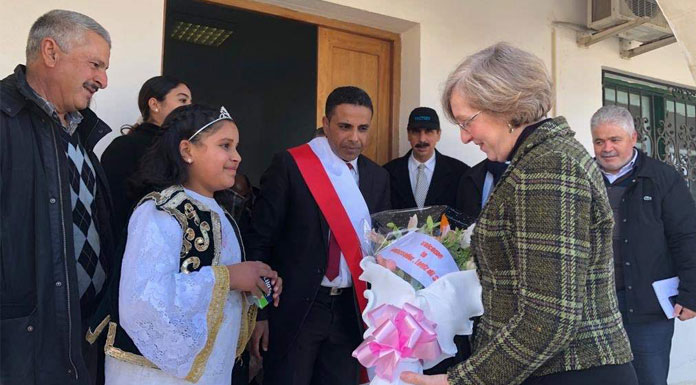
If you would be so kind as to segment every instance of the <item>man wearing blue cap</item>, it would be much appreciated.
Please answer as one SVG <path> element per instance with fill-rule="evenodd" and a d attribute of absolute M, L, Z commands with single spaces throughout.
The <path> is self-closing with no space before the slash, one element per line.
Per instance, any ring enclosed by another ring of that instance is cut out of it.
<path fill-rule="evenodd" d="M 395 209 L 445 205 L 456 207 L 457 185 L 462 175 L 469 167 L 464 163 L 454 158 L 443 155 L 434 148 L 440 139 L 441 133 L 438 115 L 432 108 L 424 107 L 418 107 L 411 112 L 407 127 L 408 140 L 412 148 L 405 156 L 393 160 L 384 165 L 390 176 L 392 207 Z"/>

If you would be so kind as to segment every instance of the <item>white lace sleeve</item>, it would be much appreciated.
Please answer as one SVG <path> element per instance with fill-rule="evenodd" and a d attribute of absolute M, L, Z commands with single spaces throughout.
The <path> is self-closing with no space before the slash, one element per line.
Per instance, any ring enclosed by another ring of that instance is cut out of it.
<path fill-rule="evenodd" d="M 202 373 L 216 337 L 222 317 L 223 306 L 229 292 L 229 279 L 226 267 L 222 266 L 203 267 L 200 271 L 188 274 L 180 273 L 179 257 L 183 232 L 176 220 L 168 214 L 156 209 L 153 201 L 144 203 L 135 210 L 129 223 L 127 244 L 123 259 L 119 301 L 120 323 L 143 355 L 160 369 L 176 377 L 196 382 Z"/>

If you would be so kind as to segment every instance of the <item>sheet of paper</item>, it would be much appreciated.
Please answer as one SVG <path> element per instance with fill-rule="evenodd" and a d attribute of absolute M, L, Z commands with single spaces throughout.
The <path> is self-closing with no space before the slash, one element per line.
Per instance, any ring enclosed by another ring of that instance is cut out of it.
<path fill-rule="evenodd" d="M 396 241 L 379 253 L 383 257 L 394 261 L 399 268 L 417 280 L 425 287 L 446 274 L 459 271 L 456 263 L 450 253 L 442 244 L 432 237 L 416 232 L 411 232 Z"/>
<path fill-rule="evenodd" d="M 658 301 L 663 311 L 669 320 L 674 318 L 674 305 L 670 302 L 669 298 L 678 295 L 679 277 L 673 277 L 671 278 L 665 279 L 653 282 L 652 285 L 658 299 Z"/>

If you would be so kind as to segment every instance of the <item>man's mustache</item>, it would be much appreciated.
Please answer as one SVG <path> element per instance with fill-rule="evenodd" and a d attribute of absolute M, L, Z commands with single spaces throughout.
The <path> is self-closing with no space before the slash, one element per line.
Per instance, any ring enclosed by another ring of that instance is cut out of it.
<path fill-rule="evenodd" d="M 420 148 L 426 148 L 430 146 L 430 144 L 426 142 L 419 142 L 413 147 Z"/>
<path fill-rule="evenodd" d="M 607 157 L 618 156 L 618 153 L 614 151 L 610 152 L 602 152 L 599 154 L 603 157 Z"/>
<path fill-rule="evenodd" d="M 94 93 L 98 91 L 98 90 L 102 88 L 96 83 L 88 81 L 87 81 L 83 83 L 83 87 L 84 87 L 88 89 L 92 92 Z"/>

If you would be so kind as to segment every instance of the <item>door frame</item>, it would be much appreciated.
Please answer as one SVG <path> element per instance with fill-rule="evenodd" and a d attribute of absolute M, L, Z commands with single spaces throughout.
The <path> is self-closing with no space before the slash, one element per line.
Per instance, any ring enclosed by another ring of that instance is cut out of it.
<path fill-rule="evenodd" d="M 285 18 L 356 34 L 384 40 L 391 44 L 391 62 L 392 66 L 391 93 L 391 125 L 390 130 L 391 138 L 389 158 L 394 158 L 398 156 L 399 146 L 399 115 L 401 68 L 401 39 L 399 34 L 370 27 L 298 11 L 271 4 L 261 3 L 251 0 L 199 0 L 201 2 L 238 8 L 246 10 Z"/>

